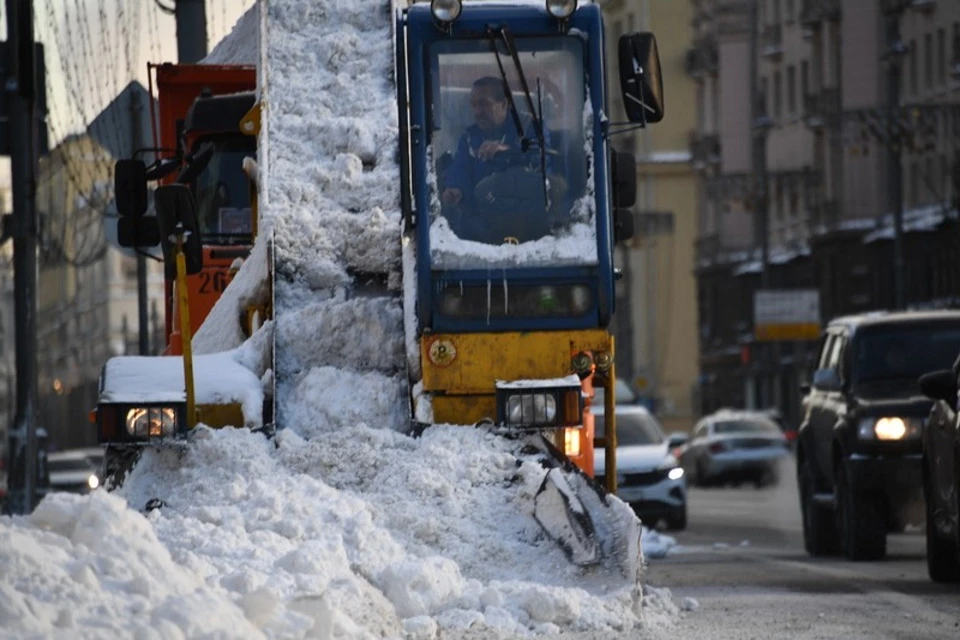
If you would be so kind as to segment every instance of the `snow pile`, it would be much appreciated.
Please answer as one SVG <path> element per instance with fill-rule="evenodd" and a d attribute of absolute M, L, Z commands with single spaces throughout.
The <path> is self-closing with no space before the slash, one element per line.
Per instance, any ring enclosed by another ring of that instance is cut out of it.
<path fill-rule="evenodd" d="M 79 637 L 352 638 L 510 638 L 581 631 L 620 635 L 672 625 L 679 612 L 667 591 L 637 586 L 601 568 L 581 569 L 569 563 L 532 517 L 533 496 L 546 472 L 540 465 L 517 458 L 509 441 L 480 429 L 436 425 L 415 440 L 394 429 L 405 417 L 403 320 L 400 308 L 346 295 L 352 270 L 390 274 L 395 288 L 400 259 L 395 103 L 392 84 L 391 14 L 380 0 L 270 1 L 261 5 L 261 89 L 266 109 L 259 161 L 265 226 L 274 233 L 277 255 L 276 319 L 238 347 L 235 321 L 197 334 L 200 350 L 232 349 L 217 356 L 251 370 L 241 388 L 258 391 L 269 378 L 269 343 L 276 332 L 280 431 L 273 440 L 245 429 L 197 429 L 184 450 L 146 450 L 120 491 L 82 496 L 52 495 L 29 517 L 0 518 L 0 634 Z M 249 258 L 214 311 L 227 318 L 248 302 L 263 271 Z M 227 364 L 207 375 L 226 379 Z M 237 24 L 249 26 L 251 11 Z"/>
<path fill-rule="evenodd" d="M 665 558 L 677 544 L 676 539 L 671 536 L 659 533 L 658 531 L 644 527 L 641 536 L 641 544 L 643 552 L 644 558 Z"/>
<path fill-rule="evenodd" d="M 255 4 L 245 12 L 237 22 L 228 36 L 221 40 L 207 56 L 201 60 L 199 64 L 220 65 L 257 65 L 259 18 L 259 5 Z"/>

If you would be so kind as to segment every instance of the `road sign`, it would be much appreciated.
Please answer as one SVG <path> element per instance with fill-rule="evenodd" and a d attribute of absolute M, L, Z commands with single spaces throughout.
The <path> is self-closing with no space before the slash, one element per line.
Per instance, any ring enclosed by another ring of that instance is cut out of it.
<path fill-rule="evenodd" d="M 754 319 L 755 337 L 757 341 L 798 340 L 816 340 L 820 334 L 820 304 L 819 291 L 814 289 L 785 289 L 777 290 L 769 289 L 756 291 L 754 297 Z"/>

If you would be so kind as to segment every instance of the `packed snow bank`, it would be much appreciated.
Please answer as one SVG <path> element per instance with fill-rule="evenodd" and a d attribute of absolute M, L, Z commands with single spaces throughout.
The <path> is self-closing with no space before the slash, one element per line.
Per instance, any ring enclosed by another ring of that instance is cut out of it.
<path fill-rule="evenodd" d="M 386 428 L 404 412 L 402 386 L 389 370 L 397 354 L 404 355 L 403 330 L 390 334 L 369 330 L 374 310 L 354 306 L 337 291 L 351 268 L 395 270 L 400 262 L 395 100 L 392 85 L 391 13 L 377 0 L 272 0 L 262 2 L 261 78 L 267 112 L 259 159 L 264 227 L 276 231 L 278 271 L 276 329 L 279 371 L 287 373 L 282 407 L 288 425 L 273 441 L 244 429 L 198 429 L 184 451 L 147 449 L 122 488 L 113 495 L 49 496 L 32 517 L 0 519 L 0 635 L 256 638 L 508 638 L 571 632 L 633 634 L 672 624 L 678 612 L 666 592 L 636 585 L 615 573 L 577 568 L 547 539 L 531 515 L 533 494 L 545 470 L 515 457 L 503 439 L 472 428 L 436 426 L 416 440 Z M 261 375 L 271 326 L 267 326 L 227 356 Z M 224 307 L 236 310 L 238 283 Z M 236 336 L 219 344 L 212 340 L 211 350 L 234 345 Z M 148 503 L 162 506 L 140 515 Z M 346 323 L 336 310 L 352 313 Z"/>
<path fill-rule="evenodd" d="M 244 638 L 263 637 L 228 594 L 215 585 L 208 585 L 200 573 L 183 566 L 159 539 L 154 527 L 144 516 L 128 508 L 122 499 L 101 490 L 87 497 L 58 493 L 46 497 L 30 516 L 0 519 L 0 637 L 103 637 L 114 636 L 146 638 L 214 636 Z"/>

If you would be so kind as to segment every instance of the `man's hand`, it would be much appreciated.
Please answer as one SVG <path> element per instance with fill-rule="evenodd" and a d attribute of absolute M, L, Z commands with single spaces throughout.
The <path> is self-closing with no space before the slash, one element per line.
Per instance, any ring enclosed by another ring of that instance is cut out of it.
<path fill-rule="evenodd" d="M 510 146 L 495 140 L 487 140 L 482 143 L 476 153 L 476 156 L 483 161 L 487 161 L 494 157 L 495 154 L 499 152 L 509 150 Z"/>
<path fill-rule="evenodd" d="M 448 188 L 443 191 L 441 198 L 443 205 L 455 205 L 460 203 L 462 199 L 462 193 L 460 189 L 454 188 Z"/>

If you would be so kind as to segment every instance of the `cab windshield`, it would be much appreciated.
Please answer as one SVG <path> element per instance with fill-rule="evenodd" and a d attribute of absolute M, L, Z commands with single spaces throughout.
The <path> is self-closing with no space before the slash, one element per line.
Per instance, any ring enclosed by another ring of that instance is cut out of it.
<path fill-rule="evenodd" d="M 597 258 L 592 179 L 588 173 L 591 133 L 586 115 L 590 109 L 584 84 L 583 45 L 577 37 L 517 38 L 519 69 L 503 45 L 498 42 L 499 62 L 489 39 L 437 42 L 432 48 L 430 136 L 431 186 L 435 188 L 431 216 L 431 257 L 434 268 L 444 269 L 523 266 L 547 266 L 596 264 Z M 521 72 L 529 89 L 532 111 L 521 83 Z M 541 116 L 542 130 L 537 124 L 535 114 Z"/>
<path fill-rule="evenodd" d="M 242 244 L 251 242 L 252 230 L 252 214 L 249 181 L 242 168 L 244 157 L 256 157 L 256 139 L 248 136 L 232 137 L 208 138 L 198 141 L 197 146 L 203 142 L 214 143 L 214 153 L 209 163 L 195 181 L 194 186 L 200 228 L 204 244 Z"/>

